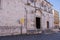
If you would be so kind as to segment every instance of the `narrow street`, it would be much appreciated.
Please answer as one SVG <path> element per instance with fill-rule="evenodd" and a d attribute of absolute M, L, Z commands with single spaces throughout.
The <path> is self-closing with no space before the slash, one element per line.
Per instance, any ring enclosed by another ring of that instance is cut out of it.
<path fill-rule="evenodd" d="M 19 35 L 11 36 L 7 36 L 3 37 L 5 36 L 0 37 L 0 40 L 60 40 L 60 32 L 56 33 L 50 34 L 40 34 L 32 35 L 34 34 L 30 35 Z"/>

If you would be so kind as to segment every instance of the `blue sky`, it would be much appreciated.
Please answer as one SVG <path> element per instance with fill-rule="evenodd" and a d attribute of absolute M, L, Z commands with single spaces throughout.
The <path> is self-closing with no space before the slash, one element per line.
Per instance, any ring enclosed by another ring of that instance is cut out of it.
<path fill-rule="evenodd" d="M 53 8 L 59 12 L 59 16 L 60 14 L 60 0 L 48 0 L 52 5 L 53 3 Z"/>

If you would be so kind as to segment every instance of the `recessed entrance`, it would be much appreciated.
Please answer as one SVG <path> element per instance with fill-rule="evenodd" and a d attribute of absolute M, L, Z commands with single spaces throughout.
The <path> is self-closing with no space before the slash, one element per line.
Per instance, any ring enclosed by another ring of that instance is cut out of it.
<path fill-rule="evenodd" d="M 49 22 L 47 20 L 47 28 L 49 28 Z"/>
<path fill-rule="evenodd" d="M 41 28 L 41 18 L 37 17 L 36 18 L 36 28 L 39 29 Z"/>

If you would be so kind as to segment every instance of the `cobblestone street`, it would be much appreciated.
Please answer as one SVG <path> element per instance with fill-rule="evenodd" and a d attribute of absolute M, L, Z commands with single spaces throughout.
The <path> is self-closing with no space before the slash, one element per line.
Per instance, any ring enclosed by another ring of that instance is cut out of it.
<path fill-rule="evenodd" d="M 60 40 L 60 32 L 56 33 L 50 34 L 40 34 L 32 35 L 34 34 L 30 35 L 18 35 L 12 36 L 8 36 L 2 37 L 4 36 L 0 37 L 0 40 Z"/>

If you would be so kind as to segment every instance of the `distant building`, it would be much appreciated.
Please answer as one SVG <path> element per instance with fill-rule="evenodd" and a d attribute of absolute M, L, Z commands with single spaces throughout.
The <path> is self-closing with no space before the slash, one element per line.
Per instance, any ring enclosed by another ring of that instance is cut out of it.
<path fill-rule="evenodd" d="M 54 24 L 55 28 L 59 28 L 59 12 L 57 10 L 53 10 L 54 14 Z"/>
<path fill-rule="evenodd" d="M 59 19 L 59 29 L 60 27 L 60 17 Z"/>
<path fill-rule="evenodd" d="M 54 18 L 52 10 L 52 4 L 50 3 L 46 0 L 1 0 L 1 4 L 0 7 L 1 5 L 0 14 L 0 34 L 4 35 L 2 34 L 7 35 L 13 35 L 20 34 L 23 33 L 21 34 L 34 33 L 40 33 L 41 30 L 52 29 L 54 26 Z"/>

